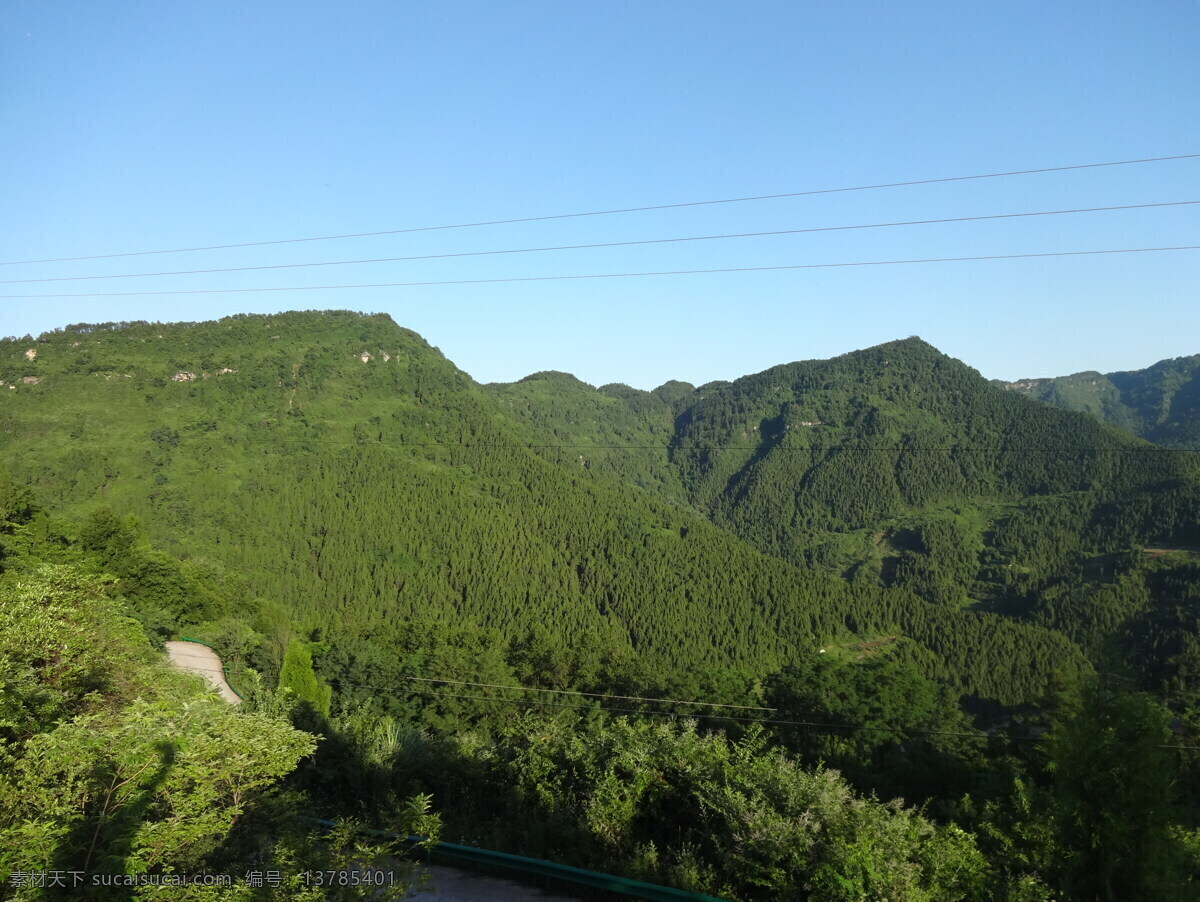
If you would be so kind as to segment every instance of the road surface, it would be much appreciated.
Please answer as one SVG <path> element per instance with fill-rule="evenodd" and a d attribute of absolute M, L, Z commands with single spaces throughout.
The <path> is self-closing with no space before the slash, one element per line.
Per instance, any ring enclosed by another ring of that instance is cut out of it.
<path fill-rule="evenodd" d="M 409 894 L 408 898 L 416 902 L 578 902 L 577 898 L 552 894 L 496 877 L 481 876 L 438 865 L 426 867 L 430 879 L 425 886 Z"/>
<path fill-rule="evenodd" d="M 202 675 L 218 692 L 223 699 L 231 704 L 240 704 L 241 700 L 228 684 L 225 678 L 221 659 L 213 650 L 199 643 L 187 641 L 170 641 L 165 643 L 170 662 L 175 666 L 188 671 Z"/>

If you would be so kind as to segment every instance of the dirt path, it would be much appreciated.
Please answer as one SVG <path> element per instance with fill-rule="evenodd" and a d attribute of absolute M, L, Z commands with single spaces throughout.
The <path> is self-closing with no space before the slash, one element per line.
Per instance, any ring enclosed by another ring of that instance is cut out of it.
<path fill-rule="evenodd" d="M 187 641 L 170 641 L 165 644 L 170 662 L 175 666 L 188 671 L 202 675 L 218 692 L 223 699 L 231 704 L 241 704 L 241 699 L 233 691 L 225 679 L 221 659 L 213 650 L 199 643 Z"/>

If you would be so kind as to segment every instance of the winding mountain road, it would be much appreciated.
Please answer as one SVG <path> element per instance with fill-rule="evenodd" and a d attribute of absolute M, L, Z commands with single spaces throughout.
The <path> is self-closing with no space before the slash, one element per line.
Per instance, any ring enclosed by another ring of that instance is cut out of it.
<path fill-rule="evenodd" d="M 234 705 L 240 704 L 242 700 L 231 688 L 225 678 L 221 658 L 211 649 L 197 642 L 185 641 L 167 641 L 165 645 L 171 664 L 184 670 L 201 675 L 217 690 L 223 700 Z"/>
<path fill-rule="evenodd" d="M 415 902 L 578 902 L 570 897 L 550 895 L 533 888 L 499 878 L 476 875 L 445 866 L 429 866 L 427 881 L 408 895 Z M 218 692 L 225 701 L 231 704 L 240 704 L 241 700 L 226 681 L 221 657 L 214 651 L 201 643 L 189 641 L 170 641 L 165 644 L 170 663 L 178 668 L 203 676 Z"/>

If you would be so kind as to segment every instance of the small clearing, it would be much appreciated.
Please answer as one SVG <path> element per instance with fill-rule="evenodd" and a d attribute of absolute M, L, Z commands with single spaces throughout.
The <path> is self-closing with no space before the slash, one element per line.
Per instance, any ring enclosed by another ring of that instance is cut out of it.
<path fill-rule="evenodd" d="M 890 635 L 859 642 L 836 644 L 826 647 L 845 656 L 852 656 L 856 660 L 864 659 L 880 652 L 892 645 L 901 637 L 897 635 Z"/>
<path fill-rule="evenodd" d="M 1147 547 L 1142 549 L 1143 553 L 1152 557 L 1161 557 L 1168 554 L 1177 553 L 1190 555 L 1194 556 L 1200 554 L 1200 547 L 1192 546 L 1179 546 L 1177 547 Z"/>

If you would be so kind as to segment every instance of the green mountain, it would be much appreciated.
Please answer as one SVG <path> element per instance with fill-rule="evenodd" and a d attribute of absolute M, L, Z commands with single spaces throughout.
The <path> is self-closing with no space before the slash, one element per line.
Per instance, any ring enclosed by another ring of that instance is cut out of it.
<path fill-rule="evenodd" d="M 914 337 L 828 360 L 788 364 L 737 380 L 691 390 L 676 383 L 670 395 L 573 386 L 548 392 L 540 380 L 492 388 L 554 454 L 563 455 L 559 442 L 600 448 L 577 455 L 595 471 L 650 486 L 670 501 L 687 506 L 764 553 L 796 565 L 835 573 L 860 586 L 905 586 L 932 603 L 998 608 L 1029 617 L 1044 604 L 1050 586 L 1072 583 L 1087 592 L 1083 571 L 1099 573 L 1113 555 L 1139 544 L 1171 546 L 1196 542 L 1197 464 L 1191 455 L 1161 451 L 1082 414 L 1057 411 L 991 385 L 976 372 Z M 669 418 L 675 423 L 664 462 L 660 451 Z M 610 450 L 614 437 L 629 440 L 629 451 Z"/>
<path fill-rule="evenodd" d="M 1157 362 L 1144 370 L 1105 374 L 1087 372 L 1056 378 L 1019 380 L 1015 382 L 996 382 L 1000 387 L 1029 396 L 1064 409 L 1085 412 L 1159 445 L 1172 448 L 1200 449 L 1200 354 Z"/>
<path fill-rule="evenodd" d="M 836 605 L 819 600 L 844 591 L 833 583 L 809 586 L 804 575 L 760 556 L 696 517 L 673 510 L 648 494 L 625 494 L 550 464 L 529 450 L 480 388 L 419 338 L 383 317 L 318 314 L 247 318 L 190 326 L 75 327 L 41 339 L 32 349 L 8 342 L 2 356 L 20 373 L 19 388 L 5 396 L 5 452 L 12 470 L 55 506 L 82 513 L 100 503 L 142 519 L 153 542 L 247 575 L 252 593 L 278 600 L 305 626 L 358 636 L 399 620 L 465 621 L 514 636 L 535 623 L 553 622 L 560 638 L 641 649 L 650 657 L 705 659 L 724 664 L 778 659 L 814 633 L 838 632 Z M 784 632 L 740 634 L 761 615 L 786 623 Z M 727 560 L 737 580 L 704 565 L 684 579 L 690 561 Z M 739 627 L 718 635 L 702 626 L 717 611 Z M 814 603 L 792 617 L 782 608 L 807 595 Z"/>
<path fill-rule="evenodd" d="M 1200 469 L 1195 453 L 1163 449 L 1082 412 L 1059 410 L 998 386 L 916 338 L 698 387 L 674 381 L 649 392 L 544 372 L 508 385 L 479 385 L 414 333 L 384 317 L 334 311 L 229 318 L 212 323 L 75 325 L 32 339 L 0 340 L 0 613 L 57 604 L 52 635 L 65 634 L 83 593 L 101 598 L 137 647 L 186 634 L 214 645 L 256 709 L 321 737 L 318 753 L 286 778 L 291 801 L 322 817 L 334 811 L 384 825 L 421 823 L 432 795 L 449 838 L 741 899 L 1172 897 L 1188 897 L 1174 863 L 1199 846 L 1194 816 L 1163 805 L 1174 785 L 1200 799 L 1195 762 L 1169 760 L 1171 717 L 1193 745 L 1200 714 Z M 65 723 L 63 760 L 87 737 L 79 725 L 110 687 L 24 729 L 16 715 L 61 691 L 43 656 L 17 636 L 23 677 L 0 694 L 0 749 L 38 780 L 0 784 L 16 815 L 0 815 L 0 835 L 19 851 L 50 779 L 35 768 L 39 748 Z M 280 819 L 260 809 L 254 832 L 265 862 Z M 76 830 L 99 836 L 107 814 L 84 805 Z M 229 827 L 214 821 L 205 848 L 242 860 L 214 845 Z M 1096 851 L 1140 867 L 1118 871 L 1096 862 Z M 926 815 L 869 797 L 931 804 Z"/>
<path fill-rule="evenodd" d="M 540 624 L 570 648 L 628 652 L 661 674 L 703 666 L 757 672 L 785 664 L 814 647 L 881 635 L 915 638 L 909 651 L 927 672 L 981 696 L 1014 703 L 1046 689 L 1056 669 L 1082 667 L 1082 655 L 1061 632 L 1040 629 L 1047 588 L 1068 583 L 1087 599 L 1115 572 L 1093 563 L 1141 544 L 1195 541 L 1196 471 L 1189 457 L 1154 450 L 1082 415 L 1056 411 L 990 386 L 973 371 L 916 339 L 694 389 L 678 382 L 646 394 L 621 385 L 594 389 L 564 374 L 541 373 L 511 385 L 479 386 L 413 333 L 383 317 L 331 312 L 235 317 L 214 323 L 81 325 L 0 346 L 0 435 L 7 466 L 52 506 L 82 516 L 99 505 L 140 518 L 152 543 L 199 565 L 239 575 L 251 596 L 277 601 L 303 630 L 386 644 L 392 625 L 417 619 L 492 629 L 511 640 Z M 186 579 L 164 574 L 161 607 L 179 616 Z"/>

